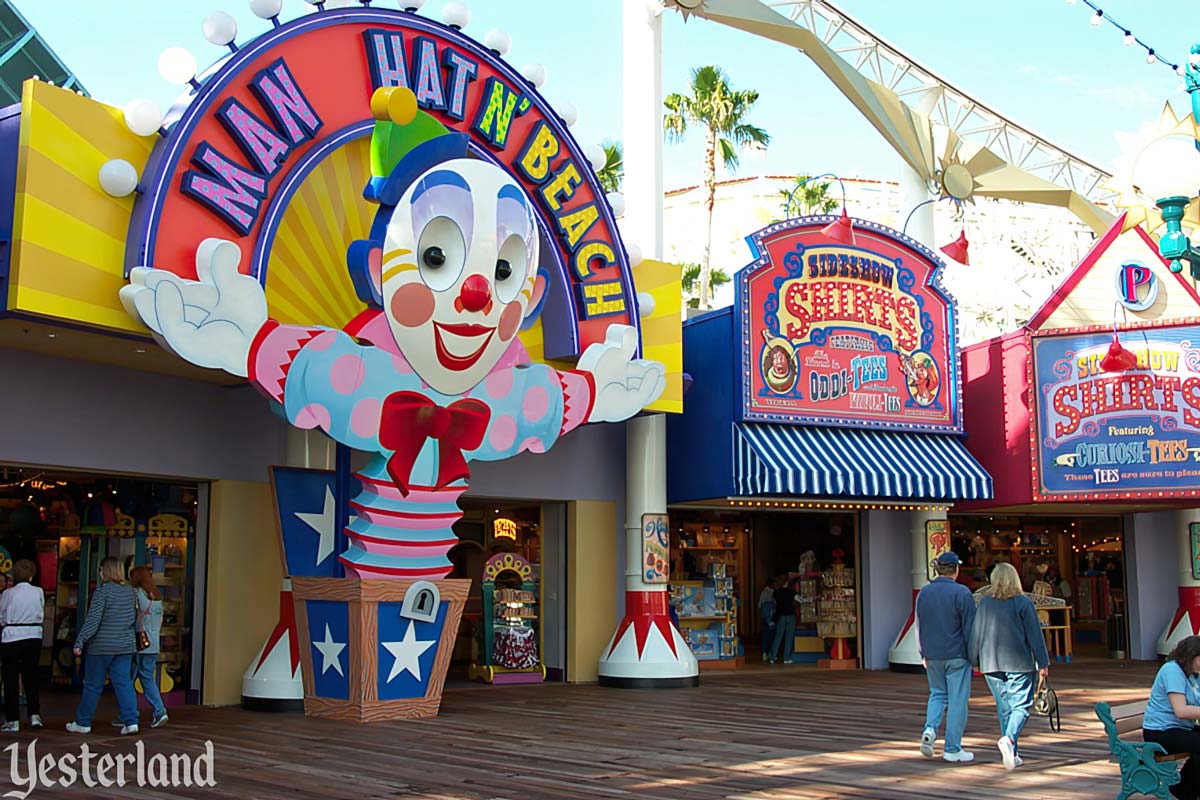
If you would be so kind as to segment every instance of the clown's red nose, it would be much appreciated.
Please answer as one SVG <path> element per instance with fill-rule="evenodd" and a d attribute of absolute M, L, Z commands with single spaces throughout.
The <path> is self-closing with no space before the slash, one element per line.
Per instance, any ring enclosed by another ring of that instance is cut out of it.
<path fill-rule="evenodd" d="M 474 312 L 482 311 L 489 303 L 491 299 L 491 289 L 490 284 L 486 277 L 480 274 L 473 274 L 464 279 L 459 297 L 463 309 Z"/>

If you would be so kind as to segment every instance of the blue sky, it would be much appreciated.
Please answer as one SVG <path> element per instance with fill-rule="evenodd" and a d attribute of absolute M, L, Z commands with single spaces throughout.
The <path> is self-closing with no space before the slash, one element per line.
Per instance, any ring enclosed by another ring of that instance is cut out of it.
<path fill-rule="evenodd" d="M 1121 33 L 1109 26 L 1091 27 L 1087 6 L 1056 0 L 1007 0 L 1001 4 L 955 0 L 840 0 L 841 7 L 917 61 L 1009 117 L 1081 156 L 1108 167 L 1119 152 L 1114 131 L 1134 131 L 1157 115 L 1168 98 L 1181 113 L 1188 105 L 1180 80 L 1166 65 L 1146 65 L 1144 50 L 1123 46 Z M 712 62 L 725 68 L 736 88 L 756 88 L 762 96 L 750 121 L 767 129 L 774 141 L 766 153 L 745 158 L 740 175 L 835 172 L 842 175 L 895 179 L 898 160 L 878 135 L 800 52 L 695 18 L 686 23 L 673 11 L 664 15 L 664 90 L 683 91 L 691 68 Z M 220 50 L 202 39 L 201 22 L 210 10 L 224 9 L 238 18 L 242 38 L 269 25 L 253 16 L 244 0 L 15 0 L 16 4 L 96 98 L 118 105 L 136 97 L 148 97 L 168 108 L 177 90 L 156 74 L 158 52 L 172 45 L 187 47 L 203 64 L 220 56 Z M 543 90 L 549 101 L 570 100 L 581 112 L 575 134 L 584 145 L 621 135 L 620 0 L 474 0 L 468 32 L 479 38 L 491 27 L 504 28 L 515 42 L 507 58 L 517 66 L 535 61 L 546 65 L 550 79 Z M 1105 0 L 1104 9 L 1173 61 L 1183 59 L 1193 41 L 1200 41 L 1200 11 L 1194 3 L 1134 0 Z M 684 143 L 665 146 L 665 181 L 668 188 L 698 182 L 702 137 L 692 136 Z M 283 0 L 285 20 L 306 10 L 303 0 Z M 422 14 L 438 16 L 445 0 L 428 0 Z M 395 0 L 376 0 L 377 5 L 395 6 Z"/>

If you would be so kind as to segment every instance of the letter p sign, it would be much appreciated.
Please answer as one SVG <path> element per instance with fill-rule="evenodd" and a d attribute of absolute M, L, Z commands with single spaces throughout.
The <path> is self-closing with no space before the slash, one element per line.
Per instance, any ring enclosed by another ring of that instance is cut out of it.
<path fill-rule="evenodd" d="M 1122 264 L 1116 272 L 1116 286 L 1118 299 L 1124 307 L 1132 311 L 1146 311 L 1157 301 L 1158 287 L 1157 277 L 1150 268 L 1139 262 L 1130 261 Z"/>

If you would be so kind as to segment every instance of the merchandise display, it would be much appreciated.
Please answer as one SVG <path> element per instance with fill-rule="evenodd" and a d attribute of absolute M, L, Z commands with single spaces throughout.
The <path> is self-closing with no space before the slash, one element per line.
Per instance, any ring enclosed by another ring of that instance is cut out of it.
<path fill-rule="evenodd" d="M 542 682 L 545 678 L 545 668 L 540 657 L 538 599 L 533 565 L 520 555 L 513 553 L 499 553 L 488 560 L 484 567 L 482 589 L 483 606 L 481 624 L 477 627 L 476 658 L 469 671 L 470 679 L 495 684 Z"/>

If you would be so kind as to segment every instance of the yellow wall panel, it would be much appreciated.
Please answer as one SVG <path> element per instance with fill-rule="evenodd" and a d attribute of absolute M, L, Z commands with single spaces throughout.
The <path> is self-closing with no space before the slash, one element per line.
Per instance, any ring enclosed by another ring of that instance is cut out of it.
<path fill-rule="evenodd" d="M 567 504 L 567 575 L 568 579 L 567 620 L 567 682 L 592 682 L 597 680 L 600 657 L 616 629 L 616 559 L 618 543 L 617 512 L 615 503 L 596 501 L 578 501 Z"/>
<path fill-rule="evenodd" d="M 204 663 L 202 703 L 206 705 L 227 705 L 240 703 L 242 676 L 278 622 L 279 600 L 282 570 L 270 487 L 268 483 L 217 481 L 211 484 L 210 519 L 204 639 Z"/>

